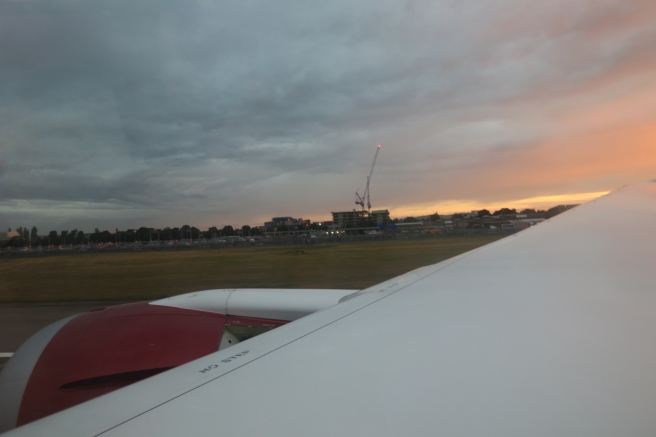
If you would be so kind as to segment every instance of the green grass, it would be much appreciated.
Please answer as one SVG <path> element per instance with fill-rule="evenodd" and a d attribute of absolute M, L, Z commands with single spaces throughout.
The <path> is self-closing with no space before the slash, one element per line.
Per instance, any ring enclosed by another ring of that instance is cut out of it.
<path fill-rule="evenodd" d="M 482 237 L 443 238 L 423 240 L 385 241 L 305 246 L 225 248 L 175 252 L 108 253 L 4 260 L 0 265 L 0 302 L 78 301 L 155 299 L 187 292 L 215 288 L 329 288 L 362 289 L 422 266 L 439 262 L 493 241 L 501 237 Z"/>

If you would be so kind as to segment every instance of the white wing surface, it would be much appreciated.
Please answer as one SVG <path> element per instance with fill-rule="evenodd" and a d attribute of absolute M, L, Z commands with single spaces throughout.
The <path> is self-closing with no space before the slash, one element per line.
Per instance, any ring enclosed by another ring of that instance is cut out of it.
<path fill-rule="evenodd" d="M 626 188 L 572 210 L 542 224 L 456 258 L 406 274 L 369 289 L 348 300 L 250 340 L 97 399 L 14 430 L 8 435 L 125 436 L 190 436 L 201 435 L 280 436 L 424 435 L 491 436 L 652 436 L 656 434 L 656 182 Z"/>

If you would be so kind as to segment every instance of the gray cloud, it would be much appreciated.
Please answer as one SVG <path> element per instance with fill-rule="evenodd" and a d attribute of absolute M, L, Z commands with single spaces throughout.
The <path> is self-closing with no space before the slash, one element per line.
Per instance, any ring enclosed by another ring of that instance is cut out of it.
<path fill-rule="evenodd" d="M 343 1 L 318 4 L 303 2 L 218 2 L 199 0 L 185 3 L 149 0 L 97 3 L 73 0 L 55 3 L 36 0 L 0 3 L 0 206 L 9 220 L 39 220 L 37 211 L 59 217 L 57 223 L 78 223 L 104 219 L 93 212 L 104 205 L 122 213 L 107 217 L 105 226 L 133 219 L 160 226 L 182 218 L 196 210 L 196 221 L 246 221 L 277 214 L 329 216 L 330 209 L 350 208 L 357 184 L 361 184 L 377 143 L 385 144 L 375 178 L 380 202 L 392 206 L 450 196 L 472 196 L 475 189 L 464 182 L 453 188 L 452 180 L 466 181 L 468 172 L 480 173 L 534 150 L 552 136 L 562 108 L 580 108 L 610 98 L 608 88 L 635 74 L 655 69 L 653 21 L 656 10 L 648 1 L 561 1 L 545 3 L 504 0 L 485 2 L 376 1 L 355 4 Z M 69 217 L 56 203 L 78 202 Z M 429 185 L 437 188 L 428 193 L 416 188 Z M 125 207 L 140 213 L 125 214 Z M 577 93 L 586 97 L 572 102 Z"/>

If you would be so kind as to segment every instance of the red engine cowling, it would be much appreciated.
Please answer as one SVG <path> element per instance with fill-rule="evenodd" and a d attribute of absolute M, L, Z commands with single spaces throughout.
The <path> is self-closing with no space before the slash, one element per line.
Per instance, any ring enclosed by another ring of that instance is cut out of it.
<path fill-rule="evenodd" d="M 226 323 L 233 327 L 256 328 L 258 332 L 275 328 L 288 322 L 280 320 L 259 319 L 157 305 L 142 302 L 105 308 L 80 314 L 70 319 L 56 330 L 46 344 L 25 344 L 30 350 L 19 349 L 9 362 L 3 374 L 9 373 L 8 379 L 12 378 L 12 367 L 31 367 L 21 399 L 12 399 L 20 404 L 12 427 L 19 426 L 78 404 L 172 368 L 217 351 Z M 33 364 L 35 353 L 40 353 Z M 4 399 L 3 404 L 12 400 Z M 14 393 L 14 398 L 22 393 Z"/>
<path fill-rule="evenodd" d="M 292 290 L 232 289 L 202 291 L 151 302 L 144 302 L 121 305 L 86 312 L 55 323 L 41 330 L 23 344 L 5 366 L 0 375 L 0 433 L 65 409 L 248 339 L 311 313 L 333 305 L 355 290 Z"/>

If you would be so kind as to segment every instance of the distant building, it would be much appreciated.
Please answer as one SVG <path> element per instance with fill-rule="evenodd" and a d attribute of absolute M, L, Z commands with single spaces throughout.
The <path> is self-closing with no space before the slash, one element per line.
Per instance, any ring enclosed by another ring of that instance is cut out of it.
<path fill-rule="evenodd" d="M 283 227 L 288 231 L 296 231 L 308 229 L 310 225 L 310 219 L 304 220 L 301 218 L 295 218 L 287 216 L 285 217 L 273 217 L 270 222 L 265 222 L 263 228 L 265 232 L 274 232 Z"/>
<path fill-rule="evenodd" d="M 7 232 L 0 232 L 0 241 L 10 240 L 11 238 L 20 236 L 18 232 L 13 232 L 10 230 Z"/>
<path fill-rule="evenodd" d="M 390 222 L 390 215 L 388 210 L 375 210 L 370 212 L 370 219 L 374 222 L 376 226 L 387 226 Z"/>
<path fill-rule="evenodd" d="M 340 229 L 344 229 L 348 228 L 359 227 L 363 221 L 368 220 L 369 216 L 368 212 L 354 209 L 352 211 L 332 212 L 333 223 L 333 227 Z"/>
<path fill-rule="evenodd" d="M 396 224 L 396 228 L 400 230 L 417 229 L 421 229 L 424 227 L 424 223 L 420 221 L 416 222 L 401 222 Z"/>
<path fill-rule="evenodd" d="M 513 226 L 519 229 L 521 229 L 535 225 L 541 222 L 547 220 L 544 218 L 521 218 L 518 214 L 517 219 L 512 219 L 508 220 Z"/>
<path fill-rule="evenodd" d="M 390 222 L 389 210 L 364 211 L 355 209 L 351 211 L 332 212 L 333 222 L 333 227 L 339 229 L 344 229 L 357 227 L 376 226 L 387 226 Z"/>

